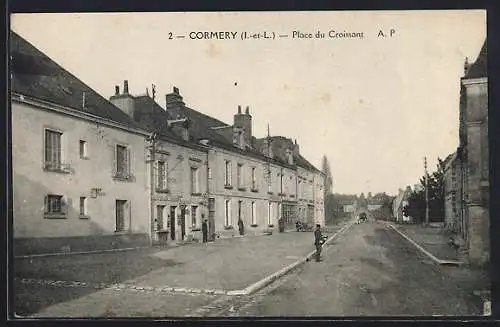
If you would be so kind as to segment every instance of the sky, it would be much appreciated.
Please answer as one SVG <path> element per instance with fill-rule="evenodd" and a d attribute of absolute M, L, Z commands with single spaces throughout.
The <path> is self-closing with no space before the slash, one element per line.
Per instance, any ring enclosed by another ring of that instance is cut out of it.
<path fill-rule="evenodd" d="M 397 190 L 417 183 L 424 173 L 423 158 L 427 155 L 430 172 L 435 169 L 437 158 L 444 158 L 455 151 L 458 144 L 458 107 L 460 83 L 465 57 L 475 60 L 486 37 L 486 12 L 482 10 L 454 11 L 229 12 L 197 13 L 115 13 L 15 14 L 11 16 L 11 28 L 20 35 L 106 98 L 114 94 L 114 86 L 128 80 L 130 94 L 141 95 L 155 83 L 158 103 L 165 108 L 165 95 L 177 86 L 186 104 L 192 108 L 231 124 L 238 105 L 249 106 L 253 121 L 253 136 L 265 137 L 269 123 L 271 135 L 281 135 L 297 140 L 301 154 L 317 167 L 321 169 L 321 158 L 326 155 L 331 166 L 334 192 L 355 194 L 385 192 L 396 195 Z M 233 32 L 236 39 L 190 39 L 192 32 Z M 330 38 L 329 31 L 364 33 L 362 38 Z M 241 39 L 242 32 L 262 34 L 260 38 Z M 304 36 L 311 33 L 312 38 L 294 38 L 294 30 Z M 324 33 L 324 38 L 315 38 L 317 31 Z M 267 36 L 274 34 L 274 38 L 263 38 L 264 31 Z"/>

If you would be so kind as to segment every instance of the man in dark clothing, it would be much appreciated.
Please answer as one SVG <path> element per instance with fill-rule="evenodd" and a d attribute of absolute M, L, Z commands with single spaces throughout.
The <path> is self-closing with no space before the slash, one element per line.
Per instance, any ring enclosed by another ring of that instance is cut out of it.
<path fill-rule="evenodd" d="M 322 245 L 324 241 L 323 236 L 320 229 L 320 225 L 318 223 L 316 226 L 316 229 L 314 233 L 315 241 L 314 243 L 316 248 L 316 255 L 315 253 L 316 262 L 318 262 L 322 261 L 320 258 L 321 251 L 322 249 Z"/>
<path fill-rule="evenodd" d="M 208 228 L 207 221 L 205 218 L 202 223 L 202 229 L 203 239 L 203 243 L 206 243 L 208 239 Z"/>
<path fill-rule="evenodd" d="M 244 235 L 244 224 L 241 218 L 238 221 L 239 234 L 242 235 Z"/>

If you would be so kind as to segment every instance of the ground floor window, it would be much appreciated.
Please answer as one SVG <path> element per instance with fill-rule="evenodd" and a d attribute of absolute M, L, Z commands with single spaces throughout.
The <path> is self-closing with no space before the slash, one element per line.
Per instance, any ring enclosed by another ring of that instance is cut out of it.
<path fill-rule="evenodd" d="M 127 209 L 128 205 L 128 201 L 124 200 L 116 200 L 115 208 L 116 220 L 116 230 L 117 232 L 126 231 L 128 228 L 127 219 L 128 214 Z"/>
<path fill-rule="evenodd" d="M 270 201 L 268 204 L 268 224 L 271 225 L 272 223 L 272 204 Z"/>
<path fill-rule="evenodd" d="M 229 200 L 225 200 L 225 225 L 227 226 L 231 226 L 231 201 Z"/>
<path fill-rule="evenodd" d="M 192 206 L 191 209 L 191 224 L 193 228 L 197 226 L 197 212 L 198 207 L 196 206 Z"/>
<path fill-rule="evenodd" d="M 86 216 L 88 215 L 87 208 L 87 198 L 85 197 L 80 197 L 79 206 L 79 212 L 80 216 Z"/>
<path fill-rule="evenodd" d="M 163 230 L 164 228 L 164 214 L 165 206 L 163 205 L 158 205 L 157 208 L 157 230 Z"/>
<path fill-rule="evenodd" d="M 290 224 L 294 222 L 297 218 L 296 211 L 296 205 L 292 204 L 282 204 L 282 216 L 285 222 L 285 223 Z"/>

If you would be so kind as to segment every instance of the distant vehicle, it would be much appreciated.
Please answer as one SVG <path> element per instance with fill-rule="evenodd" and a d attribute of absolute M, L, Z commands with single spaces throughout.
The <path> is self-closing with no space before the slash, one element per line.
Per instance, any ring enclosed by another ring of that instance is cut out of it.
<path fill-rule="evenodd" d="M 359 214 L 358 218 L 357 223 L 361 223 L 366 221 L 367 219 L 367 214 L 364 212 L 363 212 Z"/>

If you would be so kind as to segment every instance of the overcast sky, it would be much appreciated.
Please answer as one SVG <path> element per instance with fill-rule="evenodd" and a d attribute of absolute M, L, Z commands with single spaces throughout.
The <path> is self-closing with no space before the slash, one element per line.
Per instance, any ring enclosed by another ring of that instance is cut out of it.
<path fill-rule="evenodd" d="M 238 105 L 249 105 L 253 120 L 254 137 L 264 137 L 268 122 L 272 135 L 281 135 L 297 139 L 302 154 L 320 169 L 322 155 L 326 155 L 330 161 L 335 192 L 353 193 L 386 192 L 393 194 L 400 188 L 417 183 L 423 172 L 423 157 L 428 156 L 431 170 L 435 168 L 437 157 L 443 158 L 454 151 L 458 144 L 458 114 L 459 80 L 463 73 L 464 57 L 475 60 L 486 37 L 486 11 L 394 11 L 390 12 L 288 12 L 206 13 L 34 14 L 16 14 L 11 17 L 12 29 L 106 98 L 114 94 L 114 86 L 128 79 L 131 94 L 143 94 L 152 83 L 156 84 L 159 104 L 165 107 L 165 94 L 177 85 L 186 105 L 231 124 Z M 237 32 L 236 40 L 196 40 L 188 38 L 191 31 Z M 241 40 L 242 31 L 275 33 L 275 39 L 257 39 Z M 344 39 L 327 37 L 330 30 L 363 33 L 364 38 Z M 314 34 L 319 30 L 326 34 L 324 39 L 291 39 L 294 30 Z M 394 36 L 376 37 L 381 29 L 386 35 L 391 28 L 395 30 Z M 287 34 L 289 38 L 279 38 L 278 34 Z"/>

